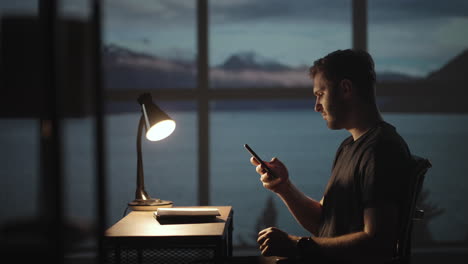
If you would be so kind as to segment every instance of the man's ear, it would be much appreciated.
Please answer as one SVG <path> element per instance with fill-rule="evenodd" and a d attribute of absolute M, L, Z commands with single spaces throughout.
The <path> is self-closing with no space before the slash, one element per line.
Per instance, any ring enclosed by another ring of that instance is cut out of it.
<path fill-rule="evenodd" d="M 354 87 L 352 82 L 348 79 L 342 79 L 340 83 L 340 87 L 344 97 L 350 97 L 354 92 Z"/>

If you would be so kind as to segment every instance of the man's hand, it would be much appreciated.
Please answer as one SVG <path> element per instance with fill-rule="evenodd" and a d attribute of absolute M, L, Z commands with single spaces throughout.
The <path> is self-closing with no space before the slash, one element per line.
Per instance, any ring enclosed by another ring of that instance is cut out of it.
<path fill-rule="evenodd" d="M 289 257 L 296 254 L 296 247 L 297 241 L 299 237 L 287 234 L 287 233 L 277 228 L 273 227 L 269 227 L 259 232 L 257 242 L 259 244 L 262 255 L 267 256 Z"/>
<path fill-rule="evenodd" d="M 261 175 L 260 180 L 265 188 L 270 190 L 274 192 L 280 192 L 280 189 L 286 185 L 285 183 L 289 182 L 289 177 L 288 172 L 286 167 L 280 160 L 276 158 L 272 158 L 270 162 L 264 162 L 272 171 L 277 178 L 274 178 L 266 172 L 266 171 L 254 157 L 251 157 L 250 161 L 256 168 L 256 172 Z"/>

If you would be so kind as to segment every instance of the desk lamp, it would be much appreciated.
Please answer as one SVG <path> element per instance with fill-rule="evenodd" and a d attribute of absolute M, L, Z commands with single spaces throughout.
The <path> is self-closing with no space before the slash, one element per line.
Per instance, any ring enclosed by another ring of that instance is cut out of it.
<path fill-rule="evenodd" d="M 170 135 L 174 130 L 176 125 L 174 120 L 173 120 L 156 105 L 152 102 L 152 98 L 149 93 L 145 93 L 139 96 L 138 101 L 141 107 L 142 114 L 139 122 L 137 136 L 137 187 L 134 200 L 128 204 L 131 209 L 139 211 L 142 210 L 157 210 L 158 207 L 172 207 L 173 202 L 164 200 L 151 198 L 145 190 L 141 145 L 141 141 L 143 126 L 145 126 L 146 134 L 146 138 L 151 141 L 158 141 L 163 139 Z"/>

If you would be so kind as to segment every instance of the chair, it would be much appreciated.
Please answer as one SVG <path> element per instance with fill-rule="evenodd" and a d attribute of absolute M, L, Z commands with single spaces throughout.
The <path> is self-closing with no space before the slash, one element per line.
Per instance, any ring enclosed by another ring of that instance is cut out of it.
<path fill-rule="evenodd" d="M 410 181 L 408 193 L 408 203 L 403 214 L 404 221 L 398 238 L 395 256 L 391 263 L 398 264 L 409 264 L 411 261 L 411 241 L 413 224 L 415 220 L 421 220 L 424 215 L 424 211 L 418 208 L 417 205 L 418 198 L 421 191 L 426 172 L 432 167 L 432 165 L 429 160 L 415 155 L 412 156 L 412 162 L 413 162 L 410 175 Z"/>

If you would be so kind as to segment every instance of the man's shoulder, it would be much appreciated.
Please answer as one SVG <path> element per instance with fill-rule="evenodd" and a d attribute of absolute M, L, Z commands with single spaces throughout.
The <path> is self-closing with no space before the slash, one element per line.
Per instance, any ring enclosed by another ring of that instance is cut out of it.
<path fill-rule="evenodd" d="M 337 156 L 341 153 L 343 149 L 348 149 L 348 152 L 353 152 L 353 159 L 362 160 L 362 158 L 377 156 L 382 156 L 386 157 L 395 155 L 406 158 L 410 155 L 410 151 L 406 142 L 398 132 L 395 126 L 389 123 L 382 121 L 355 142 L 352 136 L 348 137 L 342 141 L 337 151 Z"/>
<path fill-rule="evenodd" d="M 399 133 L 396 128 L 396 127 L 391 124 L 384 121 L 383 120 L 374 130 L 368 137 L 366 141 L 368 144 L 377 146 L 384 145 L 402 144 L 406 145 L 406 143 L 402 136 Z"/>
<path fill-rule="evenodd" d="M 395 155 L 402 157 L 410 157 L 410 152 L 409 148 L 403 137 L 399 134 L 397 130 L 393 125 L 386 122 L 382 122 L 368 139 L 365 148 L 369 151 L 375 155 L 383 156 L 387 156 L 387 157 Z"/>

